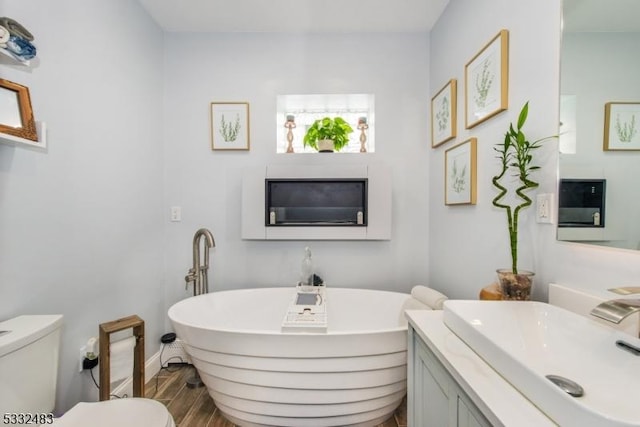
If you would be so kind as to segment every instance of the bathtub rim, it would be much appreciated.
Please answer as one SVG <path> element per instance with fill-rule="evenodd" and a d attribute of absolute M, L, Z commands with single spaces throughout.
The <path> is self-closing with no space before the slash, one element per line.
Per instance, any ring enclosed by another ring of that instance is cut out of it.
<path fill-rule="evenodd" d="M 398 316 L 398 325 L 394 327 L 374 329 L 331 330 L 330 328 L 325 332 L 291 331 L 250 329 L 244 328 L 212 327 L 176 319 L 175 316 L 176 307 L 194 299 L 200 299 L 211 298 L 216 295 L 227 293 L 246 293 L 258 291 L 281 291 L 288 289 L 292 291 L 291 297 L 295 291 L 295 287 L 288 286 L 275 287 L 231 289 L 216 291 L 201 295 L 188 297 L 173 304 L 169 309 L 167 313 L 171 322 L 177 323 L 185 327 L 192 328 L 203 331 L 209 331 L 233 334 L 248 334 L 272 336 L 336 336 L 367 335 L 408 331 L 408 326 L 402 314 L 404 304 L 400 304 Z M 399 297 L 401 296 L 405 297 L 405 301 L 412 298 L 409 293 L 394 291 L 372 289 L 331 287 L 327 291 L 337 290 L 338 292 L 351 291 L 392 294 Z M 331 304 L 331 298 L 327 304 Z M 286 315 L 283 310 L 282 316 Z"/>

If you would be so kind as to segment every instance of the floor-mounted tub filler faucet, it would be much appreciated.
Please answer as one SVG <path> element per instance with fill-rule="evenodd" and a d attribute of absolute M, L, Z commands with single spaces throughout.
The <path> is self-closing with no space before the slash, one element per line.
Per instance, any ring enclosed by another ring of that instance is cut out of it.
<path fill-rule="evenodd" d="M 186 286 L 188 288 L 189 283 L 193 283 L 193 290 L 194 296 L 206 293 L 208 293 L 208 280 L 209 258 L 209 248 L 215 247 L 215 241 L 211 232 L 208 229 L 202 228 L 197 230 L 193 239 L 193 267 L 189 269 L 187 276 L 185 276 Z M 201 241 L 204 237 L 204 259 L 201 265 L 201 251 L 200 253 Z"/>
<path fill-rule="evenodd" d="M 186 288 L 188 288 L 189 283 L 193 283 L 193 292 L 195 296 L 208 293 L 208 280 L 209 258 L 209 248 L 215 247 L 215 241 L 211 232 L 208 229 L 202 228 L 197 230 L 194 236 L 192 249 L 193 257 L 193 267 L 189 269 L 187 276 L 185 276 Z M 197 370 L 194 375 L 186 380 L 186 384 L 188 388 L 196 388 L 204 385 Z M 201 256 L 200 247 L 204 246 L 204 255 L 203 263 L 201 265 Z M 200 244 L 204 237 L 204 245 Z"/>

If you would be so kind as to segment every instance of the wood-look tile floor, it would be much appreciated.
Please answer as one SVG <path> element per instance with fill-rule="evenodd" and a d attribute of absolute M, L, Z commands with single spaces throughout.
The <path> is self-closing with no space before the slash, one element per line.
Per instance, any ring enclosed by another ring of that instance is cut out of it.
<path fill-rule="evenodd" d="M 174 365 L 162 370 L 145 385 L 145 396 L 164 403 L 173 417 L 177 427 L 237 427 L 223 417 L 217 409 L 205 387 L 195 388 L 186 387 L 186 380 L 194 375 L 194 368 L 189 365 Z M 403 403 L 389 420 L 376 427 L 407 427 L 406 406 L 406 398 Z"/>

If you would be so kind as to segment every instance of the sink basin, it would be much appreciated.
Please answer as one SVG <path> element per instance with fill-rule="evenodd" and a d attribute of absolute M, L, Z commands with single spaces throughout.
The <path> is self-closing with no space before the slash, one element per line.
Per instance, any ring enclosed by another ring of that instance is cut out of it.
<path fill-rule="evenodd" d="M 446 326 L 468 345 L 495 370 L 556 423 L 563 426 L 640 426 L 640 356 L 633 352 L 633 347 L 640 348 L 640 340 L 583 316 L 546 303 L 515 301 L 475 301 L 449 300 L 444 303 L 443 319 Z M 560 376 L 576 383 L 585 391 L 581 397 L 572 396 L 548 379 L 547 375 Z"/>

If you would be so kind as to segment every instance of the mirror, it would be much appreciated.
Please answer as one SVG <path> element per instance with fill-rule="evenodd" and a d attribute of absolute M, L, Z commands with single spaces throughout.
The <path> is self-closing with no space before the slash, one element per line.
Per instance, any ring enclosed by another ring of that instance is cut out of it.
<path fill-rule="evenodd" d="M 10 135 L 34 141 L 38 141 L 36 127 L 31 105 L 29 91 L 27 87 L 4 79 L 0 79 L 0 133 L 4 133 Z"/>
<path fill-rule="evenodd" d="M 563 29 L 561 53 L 559 168 L 560 179 L 557 238 L 561 240 L 636 250 L 640 249 L 640 139 L 640 84 L 637 79 L 640 74 L 640 58 L 637 54 L 640 38 L 640 2 L 636 0 L 563 0 Z"/>

